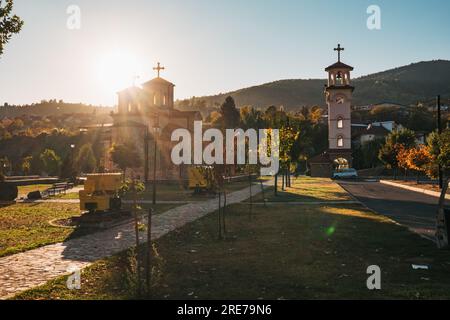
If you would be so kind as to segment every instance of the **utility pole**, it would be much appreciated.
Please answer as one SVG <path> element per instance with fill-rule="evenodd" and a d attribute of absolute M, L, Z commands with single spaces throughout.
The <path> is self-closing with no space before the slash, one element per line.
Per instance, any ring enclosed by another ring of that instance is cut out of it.
<path fill-rule="evenodd" d="M 437 124 L 439 136 L 442 132 L 441 113 L 441 97 L 439 94 L 437 97 Z M 443 174 L 441 165 L 439 163 L 438 167 L 439 175 L 439 187 L 441 191 L 443 188 Z"/>

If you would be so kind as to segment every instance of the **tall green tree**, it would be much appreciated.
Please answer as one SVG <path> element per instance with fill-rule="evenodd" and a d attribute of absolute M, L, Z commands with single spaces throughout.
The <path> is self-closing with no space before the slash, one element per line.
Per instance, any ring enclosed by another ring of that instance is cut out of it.
<path fill-rule="evenodd" d="M 110 151 L 110 154 L 113 162 L 123 171 L 125 176 L 127 169 L 132 168 L 136 168 L 142 166 L 142 160 L 140 154 L 137 150 L 134 144 L 130 143 L 114 145 Z"/>
<path fill-rule="evenodd" d="M 61 158 L 57 155 L 55 151 L 51 149 L 45 149 L 40 155 L 40 159 L 42 163 L 43 166 L 43 170 L 48 174 L 53 176 L 57 176 L 60 174 Z"/>
<path fill-rule="evenodd" d="M 243 129 L 248 129 L 252 128 L 256 130 L 261 129 L 263 128 L 263 124 L 264 122 L 262 118 L 261 112 L 252 107 L 248 106 L 247 106 L 240 109 L 240 113 L 241 123 Z"/>
<path fill-rule="evenodd" d="M 16 15 L 12 14 L 13 8 L 13 0 L 0 0 L 0 56 L 3 54 L 5 45 L 7 44 L 12 37 L 13 34 L 19 33 L 22 27 L 24 22 Z"/>
<path fill-rule="evenodd" d="M 359 146 L 354 147 L 354 153 L 353 157 L 354 159 L 353 166 L 357 169 L 365 169 L 374 168 L 382 164 L 378 156 L 381 148 L 383 146 L 384 140 L 382 139 L 376 139 L 371 141 L 366 142 Z"/>
<path fill-rule="evenodd" d="M 21 168 L 21 170 L 24 175 L 29 175 L 31 170 L 31 166 L 32 156 L 27 156 L 22 159 Z"/>
<path fill-rule="evenodd" d="M 440 165 L 445 172 L 447 176 L 450 174 L 450 129 L 446 129 L 440 134 L 436 131 L 429 135 L 427 142 L 429 150 L 433 160 L 434 166 Z"/>
<path fill-rule="evenodd" d="M 94 153 L 92 146 L 92 144 L 88 143 L 82 146 L 79 151 L 76 158 L 75 164 L 75 168 L 77 168 L 78 172 L 88 173 L 92 173 L 96 170 L 97 166 L 97 160 Z"/>
<path fill-rule="evenodd" d="M 240 122 L 240 113 L 236 106 L 234 99 L 230 96 L 228 96 L 225 100 L 225 102 L 221 105 L 220 110 L 221 117 L 222 123 L 222 128 L 225 129 L 233 129 L 238 127 Z"/>
<path fill-rule="evenodd" d="M 5 175 L 7 174 L 11 167 L 11 163 L 8 157 L 3 157 L 1 158 L 0 159 L 0 172 L 1 172 Z"/>
<path fill-rule="evenodd" d="M 66 179 L 68 179 L 74 182 L 78 173 L 75 166 L 74 159 L 73 155 L 69 153 L 65 156 L 61 166 L 61 178 Z"/>

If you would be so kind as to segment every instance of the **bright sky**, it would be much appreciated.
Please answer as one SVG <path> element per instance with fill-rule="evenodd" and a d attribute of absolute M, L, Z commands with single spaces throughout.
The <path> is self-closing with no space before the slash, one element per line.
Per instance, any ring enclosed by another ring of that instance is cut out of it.
<path fill-rule="evenodd" d="M 325 78 L 324 67 L 336 61 L 336 55 L 332 50 L 339 41 L 344 46 L 343 61 L 354 66 L 356 76 L 379 71 L 424 60 L 450 59 L 450 18 L 450 2 L 442 0 L 283 0 L 69 0 L 15 0 L 15 12 L 26 21 L 21 33 L 13 38 L 0 60 L 0 103 L 23 104 L 54 98 L 72 102 L 112 105 L 116 103 L 115 91 L 130 86 L 138 75 L 138 84 L 154 77 L 153 67 L 159 60 L 166 69 L 161 75 L 176 84 L 176 98 L 214 94 L 282 79 L 301 78 Z M 381 30 L 371 31 L 366 26 L 368 5 L 377 4 L 381 9 Z M 81 10 L 81 30 L 70 30 L 66 27 L 69 16 L 66 11 L 69 5 L 78 5 Z"/>

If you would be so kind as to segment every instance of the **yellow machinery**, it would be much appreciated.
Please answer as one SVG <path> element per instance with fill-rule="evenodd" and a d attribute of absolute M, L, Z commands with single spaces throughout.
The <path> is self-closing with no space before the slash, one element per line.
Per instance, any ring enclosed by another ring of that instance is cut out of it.
<path fill-rule="evenodd" d="M 121 210 L 121 200 L 118 196 L 118 192 L 121 186 L 123 179 L 123 174 L 119 173 L 109 173 L 107 174 L 89 174 L 84 184 L 84 190 L 79 191 L 80 203 L 80 209 L 83 211 L 95 212 L 96 211 L 100 211 Z"/>
<path fill-rule="evenodd" d="M 211 181 L 213 177 L 213 173 L 212 168 L 205 166 L 194 166 L 189 168 L 188 174 L 189 176 L 189 188 L 194 189 L 196 193 L 199 192 L 211 189 Z"/>

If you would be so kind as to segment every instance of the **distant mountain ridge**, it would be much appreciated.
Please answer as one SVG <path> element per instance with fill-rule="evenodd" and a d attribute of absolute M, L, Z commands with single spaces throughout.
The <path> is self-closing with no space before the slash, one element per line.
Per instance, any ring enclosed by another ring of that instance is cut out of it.
<path fill-rule="evenodd" d="M 353 105 L 366 105 L 383 102 L 390 102 L 407 105 L 429 100 L 439 94 L 444 95 L 450 95 L 450 61 L 444 60 L 435 60 L 416 63 L 353 79 L 353 84 L 355 88 Z M 273 105 L 277 106 L 282 105 L 288 109 L 295 109 L 305 105 L 309 106 L 316 105 L 324 105 L 323 88 L 326 83 L 325 79 L 294 79 L 290 80 L 281 80 L 217 95 L 201 97 L 196 98 L 206 101 L 206 106 L 210 107 L 222 103 L 226 96 L 232 95 L 239 107 L 247 105 L 262 108 Z"/>
<path fill-rule="evenodd" d="M 10 117 L 8 118 L 18 117 L 23 115 L 34 116 L 56 116 L 66 114 L 87 114 L 106 115 L 115 109 L 108 107 L 96 106 L 79 103 L 68 103 L 61 101 L 51 100 L 49 101 L 45 101 L 28 105 L 10 105 L 6 104 L 0 107 L 0 117 Z"/>

